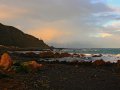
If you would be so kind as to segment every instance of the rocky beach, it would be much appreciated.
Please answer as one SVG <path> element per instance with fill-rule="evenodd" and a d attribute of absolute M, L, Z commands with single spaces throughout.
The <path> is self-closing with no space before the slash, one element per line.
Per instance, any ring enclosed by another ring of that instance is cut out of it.
<path fill-rule="evenodd" d="M 22 54 L 21 59 L 24 55 L 24 60 L 17 60 L 16 62 L 15 58 L 17 56 L 12 56 L 14 55 L 18 55 L 18 53 L 16 54 L 14 53 L 13 55 L 11 54 L 4 53 L 1 57 L 1 60 L 5 62 L 1 63 L 0 62 L 1 67 L 0 74 L 0 90 L 119 90 L 120 86 L 120 64 L 119 59 L 116 63 L 106 62 L 102 60 L 97 60 L 93 62 L 79 62 L 75 60 L 70 62 L 64 61 L 56 61 L 58 60 L 52 61 L 43 61 L 43 58 L 41 61 L 37 60 L 37 58 L 35 57 L 36 53 L 33 58 L 33 52 L 31 56 L 31 53 L 27 54 Z M 42 52 L 41 56 L 48 59 L 48 56 L 51 56 L 52 58 L 53 54 L 49 54 L 49 55 L 43 52 Z M 60 56 L 62 57 L 67 57 L 70 55 L 66 53 L 65 53 Z M 36 60 L 34 62 L 33 59 L 34 58 L 34 59 L 36 58 Z M 27 58 L 30 57 L 29 59 Z"/>
<path fill-rule="evenodd" d="M 0 0 L 0 90 L 120 90 L 120 0 Z"/>

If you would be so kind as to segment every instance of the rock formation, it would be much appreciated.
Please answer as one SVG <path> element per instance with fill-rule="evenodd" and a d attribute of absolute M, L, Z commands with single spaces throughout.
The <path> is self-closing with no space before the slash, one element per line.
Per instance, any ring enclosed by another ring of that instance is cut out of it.
<path fill-rule="evenodd" d="M 11 58 L 8 53 L 4 53 L 1 57 L 0 63 L 0 67 L 4 69 L 5 70 L 6 70 L 10 69 L 13 63 L 12 59 Z"/>
<path fill-rule="evenodd" d="M 27 61 L 29 62 L 25 62 L 23 65 L 27 67 L 32 70 L 36 70 L 42 67 L 43 65 L 38 63 L 35 61 Z"/>

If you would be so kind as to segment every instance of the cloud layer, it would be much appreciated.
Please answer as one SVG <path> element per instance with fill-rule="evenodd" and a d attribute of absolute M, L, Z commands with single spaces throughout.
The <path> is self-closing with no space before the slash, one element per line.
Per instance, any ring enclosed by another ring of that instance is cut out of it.
<path fill-rule="evenodd" d="M 58 0 L 9 0 L 11 1 L 5 0 L 1 0 L 0 3 L 0 17 L 1 23 L 2 23 L 15 26 L 19 28 L 25 32 L 33 35 L 44 40 L 46 40 L 44 41 L 50 45 L 52 45 L 57 47 L 61 47 L 82 48 L 88 48 L 92 47 L 96 48 L 96 47 L 100 48 L 105 47 L 120 47 L 120 44 L 118 39 L 120 39 L 120 31 L 119 27 L 120 23 L 119 18 L 120 20 L 120 8 L 118 3 L 116 6 L 117 0 L 114 0 L 114 3 L 109 0 Z"/>

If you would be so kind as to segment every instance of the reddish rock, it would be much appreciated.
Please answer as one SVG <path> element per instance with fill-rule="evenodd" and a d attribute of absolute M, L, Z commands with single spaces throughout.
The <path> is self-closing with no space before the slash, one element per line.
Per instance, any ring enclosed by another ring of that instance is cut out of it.
<path fill-rule="evenodd" d="M 5 70 L 6 70 L 10 69 L 13 63 L 12 59 L 11 58 L 8 53 L 4 53 L 1 57 L 0 63 L 0 67 L 4 69 Z"/>
<path fill-rule="evenodd" d="M 67 53 L 61 53 L 61 55 L 59 56 L 64 57 L 71 57 L 71 54 Z"/>
<path fill-rule="evenodd" d="M 36 70 L 42 67 L 43 65 L 38 63 L 35 61 L 27 61 L 29 62 L 25 62 L 24 65 L 25 66 L 26 66 L 31 69 L 34 70 Z"/>
<path fill-rule="evenodd" d="M 41 58 L 54 58 L 54 53 L 50 51 L 46 51 L 48 52 L 41 52 L 40 55 Z"/>
<path fill-rule="evenodd" d="M 73 57 L 80 57 L 80 55 L 78 54 L 73 54 Z"/>
<path fill-rule="evenodd" d="M 98 66 L 100 66 L 105 65 L 105 61 L 101 60 L 97 60 L 93 62 L 93 65 Z"/>

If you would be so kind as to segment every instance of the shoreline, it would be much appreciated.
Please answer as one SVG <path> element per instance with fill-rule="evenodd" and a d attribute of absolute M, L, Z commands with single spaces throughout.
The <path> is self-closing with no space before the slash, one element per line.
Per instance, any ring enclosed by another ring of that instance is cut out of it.
<path fill-rule="evenodd" d="M 20 54 L 16 53 L 12 54 L 7 54 L 7 59 L 5 58 L 7 61 L 12 60 L 13 62 L 10 67 L 11 71 L 2 71 L 2 67 L 0 70 L 0 90 L 119 90 L 120 86 L 120 61 L 119 59 L 116 63 L 114 62 L 105 62 L 104 60 L 88 61 L 90 62 L 83 61 L 79 61 L 75 60 L 67 62 L 67 60 L 61 61 L 57 60 L 53 61 L 49 61 L 48 58 L 45 58 L 49 56 L 49 57 L 54 56 L 55 59 L 60 56 L 61 57 L 65 57 L 71 55 L 67 53 L 57 54 L 59 53 L 55 54 L 49 52 L 40 54 L 42 56 L 39 61 L 38 57 L 39 58 L 35 53 L 28 52 L 30 53 Z M 33 65 L 32 67 L 29 63 L 32 59 Z M 99 57 L 102 55 L 96 55 L 93 57 Z M 1 56 L 3 57 L 2 58 L 6 57 L 6 54 L 5 54 Z M 25 65 L 30 65 L 30 67 L 26 67 Z M 36 68 L 36 66 L 41 66 L 38 68 Z M 48 59 L 45 62 L 44 59 Z M 81 56 L 84 57 L 83 53 Z M 77 56 L 77 54 L 73 54 L 76 56 Z"/>
<path fill-rule="evenodd" d="M 46 60 L 51 61 L 56 61 L 54 60 L 62 61 L 66 61 L 70 62 L 76 60 L 80 62 L 83 61 L 90 62 L 88 61 L 103 60 L 106 62 L 110 61 L 111 63 L 114 62 L 118 62 L 116 61 L 120 60 L 120 54 L 90 54 L 74 53 L 60 52 L 50 51 L 18 51 L 14 52 L 9 52 L 14 59 L 14 56 L 16 60 L 16 57 L 24 59 L 24 58 L 28 59 L 26 58 L 33 59 L 37 59 L 38 61 L 43 60 L 48 61 Z"/>

